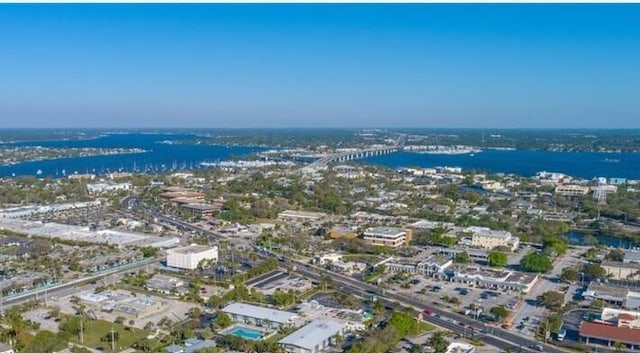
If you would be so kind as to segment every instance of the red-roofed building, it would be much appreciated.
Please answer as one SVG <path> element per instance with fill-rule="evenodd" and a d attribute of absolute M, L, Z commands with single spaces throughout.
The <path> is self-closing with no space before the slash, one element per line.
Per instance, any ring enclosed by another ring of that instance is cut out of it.
<path fill-rule="evenodd" d="M 619 342 L 625 344 L 632 349 L 640 349 L 640 329 L 633 329 L 605 323 L 583 321 L 580 327 L 579 333 L 581 338 L 584 338 L 585 343 L 601 343 L 610 346 L 615 342 Z"/>

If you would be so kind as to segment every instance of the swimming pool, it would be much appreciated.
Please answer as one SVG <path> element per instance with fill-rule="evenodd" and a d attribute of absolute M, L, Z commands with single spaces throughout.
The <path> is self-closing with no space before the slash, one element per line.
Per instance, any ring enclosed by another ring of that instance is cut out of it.
<path fill-rule="evenodd" d="M 239 337 L 246 340 L 255 340 L 253 341 L 261 340 L 263 337 L 263 333 L 259 331 L 244 327 L 240 327 L 236 326 L 238 327 L 234 327 L 226 332 L 226 334 L 233 335 L 237 337 Z"/>

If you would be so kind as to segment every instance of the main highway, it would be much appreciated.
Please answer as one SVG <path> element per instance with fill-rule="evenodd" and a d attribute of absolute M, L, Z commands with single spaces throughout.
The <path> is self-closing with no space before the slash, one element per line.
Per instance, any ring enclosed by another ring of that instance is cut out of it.
<path fill-rule="evenodd" d="M 381 294 L 379 288 L 351 277 L 340 274 L 288 257 L 262 249 L 256 249 L 260 255 L 277 258 L 283 265 L 288 264 L 294 265 L 293 270 L 301 275 L 318 281 L 322 275 L 329 278 L 342 290 L 364 297 L 375 295 L 378 299 L 389 305 L 395 302 L 414 308 L 420 311 L 430 310 L 434 315 L 423 315 L 423 319 L 428 322 L 447 329 L 464 336 L 468 336 L 498 348 L 515 352 L 535 352 L 542 348 L 544 352 L 563 353 L 564 351 L 554 346 L 529 339 L 498 327 L 489 327 L 471 318 L 435 307 L 421 299 L 387 291 L 385 294 Z M 221 235 L 204 228 L 165 215 L 143 204 L 135 197 L 128 197 L 123 200 L 123 205 L 130 209 L 135 208 L 142 208 L 149 215 L 160 221 L 204 234 L 215 240 L 224 239 Z"/>

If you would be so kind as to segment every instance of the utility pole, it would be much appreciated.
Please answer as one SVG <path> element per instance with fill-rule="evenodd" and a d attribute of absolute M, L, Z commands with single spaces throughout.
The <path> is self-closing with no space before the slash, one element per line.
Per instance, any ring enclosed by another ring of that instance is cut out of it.
<path fill-rule="evenodd" d="M 112 325 L 111 332 L 111 341 L 112 351 L 115 351 L 115 331 Z"/>
<path fill-rule="evenodd" d="M 83 317 L 80 322 L 80 338 L 81 344 L 85 345 L 84 344 L 84 340 L 83 325 L 83 320 L 84 322 Z"/>

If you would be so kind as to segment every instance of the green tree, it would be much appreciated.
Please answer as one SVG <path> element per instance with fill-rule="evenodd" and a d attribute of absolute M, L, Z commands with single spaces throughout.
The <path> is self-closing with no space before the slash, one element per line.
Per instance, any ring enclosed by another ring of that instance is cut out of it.
<path fill-rule="evenodd" d="M 455 262 L 457 263 L 466 264 L 470 263 L 470 257 L 468 252 L 467 251 L 463 251 L 463 252 L 457 254 L 455 258 Z"/>
<path fill-rule="evenodd" d="M 490 309 L 490 313 L 496 316 L 500 322 L 504 322 L 509 315 L 510 315 L 510 311 L 505 308 L 502 306 L 495 306 Z"/>
<path fill-rule="evenodd" d="M 157 248 L 149 246 L 145 247 L 142 247 L 140 250 L 145 258 L 149 257 L 153 257 L 157 255 L 158 250 Z"/>
<path fill-rule="evenodd" d="M 502 267 L 506 266 L 508 262 L 508 258 L 507 254 L 502 252 L 496 251 L 491 251 L 488 255 L 488 260 L 489 266 L 494 267 Z"/>
<path fill-rule="evenodd" d="M 60 339 L 56 334 L 50 331 L 42 330 L 37 333 L 26 347 L 24 351 L 27 353 L 52 353 L 59 350 L 63 349 L 66 345 L 64 340 Z"/>
<path fill-rule="evenodd" d="M 612 249 L 605 257 L 606 260 L 621 262 L 624 260 L 625 252 L 619 249 Z"/>
<path fill-rule="evenodd" d="M 563 281 L 571 283 L 577 281 L 579 276 L 579 273 L 574 269 L 570 267 L 568 267 L 563 269 L 559 277 Z"/>
<path fill-rule="evenodd" d="M 585 264 L 583 268 L 585 274 L 591 279 L 602 279 L 606 277 L 606 270 L 601 266 L 597 264 Z"/>
<path fill-rule="evenodd" d="M 565 301 L 565 297 L 563 293 L 555 291 L 547 291 L 541 295 L 537 298 L 538 302 L 543 305 L 549 309 L 553 311 L 557 311 L 561 309 L 564 305 Z"/>
<path fill-rule="evenodd" d="M 449 344 L 449 343 L 444 337 L 444 333 L 440 331 L 436 332 L 435 332 L 429 340 L 429 345 L 433 348 L 433 352 L 436 353 L 445 353 Z"/>
<path fill-rule="evenodd" d="M 417 330 L 418 324 L 417 320 L 412 316 L 408 313 L 402 312 L 394 312 L 390 318 L 389 323 L 401 337 L 404 337 L 411 333 L 413 333 Z"/>
<path fill-rule="evenodd" d="M 535 253 L 531 253 L 524 256 L 520 263 L 522 270 L 529 272 L 533 272 L 544 273 L 549 272 L 553 267 L 552 263 L 550 259 L 547 255 L 543 254 Z"/>
<path fill-rule="evenodd" d="M 233 323 L 231 319 L 226 313 L 219 311 L 217 313 L 216 321 L 218 325 L 222 328 L 228 327 L 229 326 Z"/>

